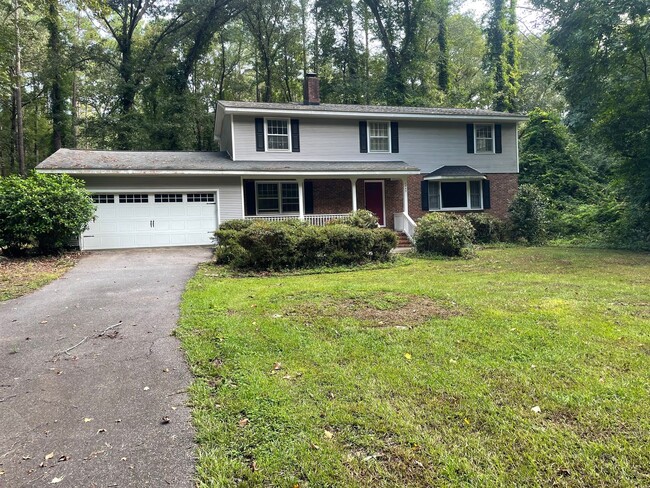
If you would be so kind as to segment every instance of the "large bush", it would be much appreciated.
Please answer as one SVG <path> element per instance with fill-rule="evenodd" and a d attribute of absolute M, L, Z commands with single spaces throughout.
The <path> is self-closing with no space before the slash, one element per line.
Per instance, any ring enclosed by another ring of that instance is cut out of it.
<path fill-rule="evenodd" d="M 474 238 L 475 242 L 480 243 L 492 243 L 504 241 L 505 236 L 505 223 L 501 219 L 486 213 L 468 213 L 465 217 L 470 223 L 474 229 L 475 233 Z"/>
<path fill-rule="evenodd" d="M 88 223 L 92 219 L 95 210 L 89 195 L 82 182 L 67 175 L 45 175 L 35 173 L 26 178 L 12 176 L 0 179 L 0 246 L 5 247 L 11 253 L 18 253 L 31 246 L 36 246 L 42 253 L 52 253 L 64 248 L 85 229 Z"/>
<path fill-rule="evenodd" d="M 364 209 L 360 209 L 337 221 L 333 221 L 332 223 L 340 223 L 356 227 L 368 229 L 374 229 L 379 226 L 379 222 L 377 216 L 372 212 L 368 210 Z"/>
<path fill-rule="evenodd" d="M 451 214 L 432 212 L 419 219 L 415 235 L 415 246 L 418 253 L 433 253 L 448 256 L 464 256 L 470 253 L 474 234 L 474 229 L 469 221 L 463 217 L 457 215 Z"/>
<path fill-rule="evenodd" d="M 511 225 L 512 237 L 516 240 L 523 240 L 531 244 L 538 244 L 544 242 L 547 236 L 548 224 L 547 214 L 548 200 L 539 189 L 532 185 L 528 184 L 522 184 L 519 189 L 509 208 Z"/>
<path fill-rule="evenodd" d="M 339 223 L 321 227 L 309 225 L 296 220 L 273 222 L 259 220 L 245 224 L 240 221 L 223 224 L 215 234 L 217 241 L 215 255 L 218 263 L 227 264 L 237 269 L 270 270 L 301 268 L 311 268 L 320 266 L 355 265 L 375 261 L 385 261 L 389 259 L 391 250 L 397 245 L 397 235 L 388 229 L 368 229 Z"/>

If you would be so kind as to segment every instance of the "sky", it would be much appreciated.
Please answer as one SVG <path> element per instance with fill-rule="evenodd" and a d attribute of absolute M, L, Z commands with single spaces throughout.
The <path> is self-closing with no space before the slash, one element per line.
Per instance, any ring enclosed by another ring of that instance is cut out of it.
<path fill-rule="evenodd" d="M 543 12 L 539 11 L 532 6 L 529 0 L 519 0 L 517 8 L 517 13 L 519 28 L 523 34 L 540 34 L 544 29 L 544 22 L 545 20 Z M 472 13 L 479 19 L 488 11 L 490 2 L 485 0 L 464 0 L 460 9 L 461 12 Z"/>

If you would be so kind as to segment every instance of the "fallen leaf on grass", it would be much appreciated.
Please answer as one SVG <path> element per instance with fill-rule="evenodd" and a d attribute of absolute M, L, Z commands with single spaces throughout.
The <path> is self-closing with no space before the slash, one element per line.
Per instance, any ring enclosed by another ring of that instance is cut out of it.
<path fill-rule="evenodd" d="M 63 482 L 64 477 L 54 477 L 50 483 L 51 484 L 56 484 L 61 482 L 62 480 Z"/>
<path fill-rule="evenodd" d="M 317 445 L 313 443 L 311 443 L 311 448 L 315 449 L 316 450 L 320 450 L 320 447 Z"/>
<path fill-rule="evenodd" d="M 465 417 L 464 421 L 466 425 L 470 425 L 470 421 L 466 418 Z"/>
<path fill-rule="evenodd" d="M 407 360 L 411 360 L 412 359 L 412 355 L 409 353 L 405 353 L 404 356 Z"/>
<path fill-rule="evenodd" d="M 275 362 L 273 366 L 273 370 L 277 371 L 281 369 L 281 367 L 282 367 L 280 362 Z"/>
<path fill-rule="evenodd" d="M 535 413 L 540 414 L 541 412 L 541 408 L 539 406 L 535 406 L 531 408 L 531 412 L 532 411 Z"/>
<path fill-rule="evenodd" d="M 334 437 L 334 433 L 330 431 L 326 430 L 324 430 L 324 437 L 327 439 L 332 439 Z"/>
<path fill-rule="evenodd" d="M 249 419 L 247 418 L 241 418 L 243 419 L 239 420 L 238 424 L 240 427 L 244 427 L 249 423 Z"/>
<path fill-rule="evenodd" d="M 45 460 L 48 460 L 53 458 L 54 456 L 54 452 L 51 452 L 45 455 Z"/>

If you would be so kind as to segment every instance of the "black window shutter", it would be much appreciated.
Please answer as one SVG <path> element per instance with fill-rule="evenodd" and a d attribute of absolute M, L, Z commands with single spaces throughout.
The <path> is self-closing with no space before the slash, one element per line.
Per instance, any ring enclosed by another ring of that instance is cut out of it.
<path fill-rule="evenodd" d="M 396 122 L 392 122 L 390 123 L 391 131 L 391 152 L 394 153 L 399 153 L 399 142 L 398 123 Z"/>
<path fill-rule="evenodd" d="M 359 131 L 360 153 L 368 153 L 367 127 L 367 121 L 359 121 Z"/>
<path fill-rule="evenodd" d="M 427 211 L 429 210 L 429 183 L 426 179 L 421 182 L 421 200 L 422 210 Z"/>
<path fill-rule="evenodd" d="M 495 124 L 495 153 L 502 153 L 502 128 L 501 124 Z"/>
<path fill-rule="evenodd" d="M 488 180 L 483 180 L 482 182 L 483 200 L 483 208 L 485 209 L 489 209 L 491 208 L 490 195 L 490 181 Z"/>
<path fill-rule="evenodd" d="M 300 144 L 299 123 L 299 119 L 291 119 L 291 138 L 292 152 L 300 152 Z"/>
<path fill-rule="evenodd" d="M 256 206 L 255 183 L 253 180 L 245 180 L 244 185 L 245 215 L 247 216 L 256 214 Z"/>
<path fill-rule="evenodd" d="M 313 214 L 314 212 L 313 184 L 313 181 L 304 181 L 304 210 L 305 214 Z"/>
<path fill-rule="evenodd" d="M 257 152 L 265 152 L 264 131 L 264 118 L 255 118 L 255 127 L 256 147 Z"/>
<path fill-rule="evenodd" d="M 474 145 L 474 124 L 468 124 L 466 125 L 467 137 L 467 153 L 473 153 L 475 152 Z"/>

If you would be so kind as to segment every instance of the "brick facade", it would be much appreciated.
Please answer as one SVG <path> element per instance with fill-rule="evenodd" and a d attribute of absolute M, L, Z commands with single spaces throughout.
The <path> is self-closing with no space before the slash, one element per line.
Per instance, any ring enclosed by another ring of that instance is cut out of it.
<path fill-rule="evenodd" d="M 318 214 L 337 213 L 345 213 L 351 211 L 352 205 L 352 199 L 351 184 L 349 179 L 334 179 L 330 180 L 313 180 L 313 191 L 314 213 Z M 502 219 L 507 217 L 508 207 L 518 190 L 518 174 L 512 173 L 486 174 L 490 182 L 491 206 L 486 212 Z M 394 214 L 402 212 L 403 208 L 402 180 L 384 180 L 386 219 L 387 227 L 394 228 Z M 421 199 L 421 187 L 422 175 L 410 175 L 408 178 L 409 214 L 415 221 L 428 212 L 422 210 Z M 364 180 L 358 179 L 357 184 L 357 197 L 359 210 L 365 208 Z"/>

